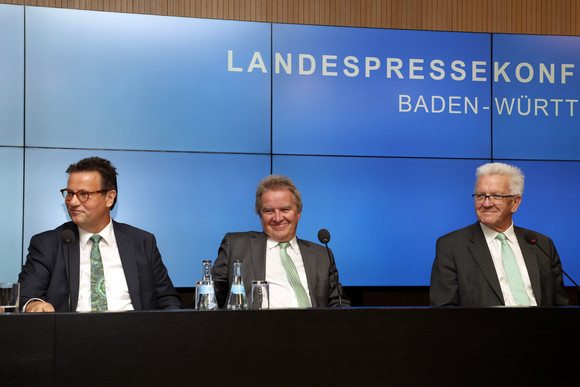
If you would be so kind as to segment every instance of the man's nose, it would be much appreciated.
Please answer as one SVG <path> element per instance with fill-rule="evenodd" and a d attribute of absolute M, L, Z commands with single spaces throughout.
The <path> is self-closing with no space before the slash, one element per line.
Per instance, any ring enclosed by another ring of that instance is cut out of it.
<path fill-rule="evenodd" d="M 274 220 L 275 222 L 279 222 L 283 220 L 283 217 L 281 212 L 277 210 L 275 211 L 274 212 Z"/>
<path fill-rule="evenodd" d="M 70 206 L 76 206 L 80 205 L 81 202 L 80 201 L 78 198 L 77 194 L 73 194 L 72 198 L 68 201 Z"/>

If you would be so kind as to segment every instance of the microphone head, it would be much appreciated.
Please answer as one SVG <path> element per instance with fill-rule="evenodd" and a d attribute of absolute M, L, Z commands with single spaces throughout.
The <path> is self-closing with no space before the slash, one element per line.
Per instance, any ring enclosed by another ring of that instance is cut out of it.
<path fill-rule="evenodd" d="M 75 235 L 73 231 L 69 229 L 64 229 L 66 230 L 63 230 L 60 236 L 61 242 L 65 245 L 71 245 L 75 240 Z"/>
<path fill-rule="evenodd" d="M 330 234 L 328 230 L 326 229 L 321 229 L 318 233 L 318 237 L 319 241 L 323 244 L 327 244 L 330 240 Z"/>
<path fill-rule="evenodd" d="M 537 239 L 534 233 L 529 231 L 528 231 L 524 233 L 524 238 L 527 243 L 534 245 L 537 243 Z"/>

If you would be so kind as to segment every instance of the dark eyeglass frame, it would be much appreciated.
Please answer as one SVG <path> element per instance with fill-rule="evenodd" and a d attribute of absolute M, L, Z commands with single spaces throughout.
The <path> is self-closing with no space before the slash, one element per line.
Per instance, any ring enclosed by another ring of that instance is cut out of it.
<path fill-rule="evenodd" d="M 489 195 L 473 193 L 472 196 L 476 201 L 480 201 L 482 202 L 486 200 L 484 199 L 488 199 L 492 202 L 500 202 L 504 199 L 510 197 L 514 197 L 518 195 L 507 195 L 491 194 Z"/>
<path fill-rule="evenodd" d="M 104 189 L 96 191 L 86 192 L 88 191 L 80 190 L 75 192 L 65 188 L 66 189 L 61 189 L 60 191 L 63 197 L 66 201 L 70 201 L 76 195 L 79 201 L 82 202 L 86 202 L 90 199 L 91 195 L 93 195 L 99 193 L 105 193 L 109 191 L 110 190 L 104 190 Z"/>

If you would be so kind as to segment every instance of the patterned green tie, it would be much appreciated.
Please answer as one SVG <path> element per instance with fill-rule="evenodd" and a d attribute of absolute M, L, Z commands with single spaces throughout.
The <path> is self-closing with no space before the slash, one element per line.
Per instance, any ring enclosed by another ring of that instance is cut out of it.
<path fill-rule="evenodd" d="M 105 283 L 104 271 L 99 245 L 99 241 L 103 238 L 99 235 L 92 235 L 90 238 L 93 242 L 91 250 L 90 260 L 91 268 L 91 311 L 104 311 L 108 310 Z"/>
<path fill-rule="evenodd" d="M 291 244 L 288 242 L 279 242 L 280 250 L 280 255 L 282 264 L 286 272 L 289 282 L 295 293 L 297 298 L 299 307 L 310 307 L 310 301 L 306 292 L 302 284 L 297 270 L 292 260 L 286 251 L 287 247 Z"/>
<path fill-rule="evenodd" d="M 521 306 L 529 306 L 530 304 L 520 272 L 515 256 L 512 249 L 507 243 L 505 234 L 501 233 L 495 237 L 501 241 L 501 251 L 503 264 L 505 269 L 511 291 L 516 305 Z"/>

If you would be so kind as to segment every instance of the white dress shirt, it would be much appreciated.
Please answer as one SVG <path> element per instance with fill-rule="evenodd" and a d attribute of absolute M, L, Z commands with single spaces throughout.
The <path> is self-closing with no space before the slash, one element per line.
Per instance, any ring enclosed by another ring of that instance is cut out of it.
<path fill-rule="evenodd" d="M 280 257 L 280 248 L 277 242 L 268 238 L 267 242 L 266 261 L 266 280 L 269 284 L 270 300 L 270 308 L 274 309 L 298 307 L 298 301 L 293 289 L 289 282 Z M 308 284 L 304 265 L 296 237 L 294 237 L 287 248 L 286 251 L 294 263 L 298 272 L 301 282 L 310 300 Z"/>
<path fill-rule="evenodd" d="M 480 223 L 490 251 L 501 288 L 505 304 L 505 306 L 516 306 L 509 284 L 503 262 L 501 252 L 501 241 L 496 238 L 498 232 L 486 226 L 480 222 Z M 515 233 L 513 223 L 504 233 L 508 244 L 511 248 L 515 256 L 526 291 L 531 306 L 537 306 L 526 265 L 518 242 Z"/>
<path fill-rule="evenodd" d="M 115 311 L 133 310 L 126 279 L 124 273 L 111 219 L 109 223 L 100 233 L 96 233 L 102 237 L 99 243 L 99 247 L 103 263 L 108 310 Z M 79 293 L 76 311 L 81 312 L 91 312 L 91 292 L 90 288 L 91 278 L 90 255 L 93 242 L 89 239 L 93 234 L 79 227 L 80 268 L 79 279 Z"/>

